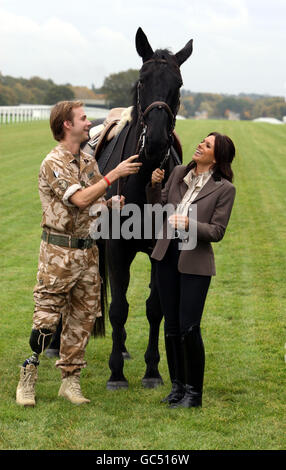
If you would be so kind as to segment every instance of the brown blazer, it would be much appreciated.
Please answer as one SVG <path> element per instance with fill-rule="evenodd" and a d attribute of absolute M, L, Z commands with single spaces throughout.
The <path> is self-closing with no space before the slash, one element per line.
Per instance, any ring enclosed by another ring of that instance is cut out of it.
<path fill-rule="evenodd" d="M 205 275 L 211 276 L 216 274 L 214 255 L 211 243 L 220 241 L 223 237 L 230 217 L 235 195 L 235 186 L 223 177 L 212 175 L 192 203 L 197 205 L 197 246 L 191 250 L 181 250 L 179 258 L 178 267 L 179 272 L 183 273 Z M 149 204 L 153 204 L 160 203 L 164 205 L 168 203 L 172 204 L 176 207 L 181 201 L 188 188 L 183 179 L 186 173 L 186 166 L 182 165 L 176 167 L 171 174 L 163 190 L 158 183 L 153 189 L 150 183 L 146 187 L 147 200 Z M 169 246 L 170 239 L 164 238 L 157 241 L 151 256 L 156 260 L 162 260 Z M 167 225 L 167 220 L 165 220 L 163 225 Z"/>

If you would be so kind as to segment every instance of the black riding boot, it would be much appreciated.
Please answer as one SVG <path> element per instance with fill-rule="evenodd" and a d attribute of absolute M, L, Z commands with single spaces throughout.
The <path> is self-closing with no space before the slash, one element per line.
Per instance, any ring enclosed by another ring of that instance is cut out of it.
<path fill-rule="evenodd" d="M 189 408 L 202 406 L 203 381 L 204 377 L 205 355 L 204 346 L 199 325 L 192 326 L 187 334 L 183 336 L 183 348 L 185 371 L 185 377 L 186 381 L 184 398 L 170 406 L 173 408 L 182 407 Z"/>
<path fill-rule="evenodd" d="M 170 378 L 172 383 L 172 388 L 170 394 L 161 400 L 161 402 L 176 403 L 181 400 L 184 395 L 185 391 L 184 384 L 184 369 L 182 349 L 181 338 L 179 335 L 165 335 L 165 343 L 167 360 Z"/>

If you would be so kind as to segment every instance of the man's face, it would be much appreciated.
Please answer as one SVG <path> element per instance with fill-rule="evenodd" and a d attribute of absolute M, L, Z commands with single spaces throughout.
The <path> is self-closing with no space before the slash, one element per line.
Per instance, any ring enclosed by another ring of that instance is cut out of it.
<path fill-rule="evenodd" d="M 71 137 L 76 141 L 80 143 L 84 142 L 85 141 L 89 138 L 89 128 L 91 124 L 92 123 L 88 120 L 83 107 L 73 108 L 73 122 L 70 122 L 71 125 L 69 127 Z"/>

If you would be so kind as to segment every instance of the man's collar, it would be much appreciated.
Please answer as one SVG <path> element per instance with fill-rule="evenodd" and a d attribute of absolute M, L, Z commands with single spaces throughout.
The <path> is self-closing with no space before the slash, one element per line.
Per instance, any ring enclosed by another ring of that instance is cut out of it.
<path fill-rule="evenodd" d="M 64 143 L 60 142 L 58 146 L 59 149 L 63 154 L 64 159 L 68 162 L 71 163 L 78 160 L 77 159 L 76 156 L 72 154 L 70 150 L 69 150 L 65 147 Z M 82 149 L 80 149 L 79 152 L 80 157 L 86 162 L 89 163 L 93 158 L 92 156 L 82 151 Z"/>
<path fill-rule="evenodd" d="M 66 161 L 70 163 L 74 161 L 75 159 L 74 155 L 72 154 L 70 150 L 68 150 L 64 144 L 65 143 L 60 142 L 58 146 L 58 148 L 61 152 L 63 157 Z"/>

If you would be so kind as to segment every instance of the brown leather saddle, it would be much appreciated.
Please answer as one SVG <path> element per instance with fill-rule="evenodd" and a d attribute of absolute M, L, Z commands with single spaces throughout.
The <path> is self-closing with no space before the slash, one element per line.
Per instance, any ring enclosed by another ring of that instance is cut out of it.
<path fill-rule="evenodd" d="M 106 144 L 118 138 L 121 135 L 115 133 L 115 136 L 111 138 L 110 137 L 111 130 L 115 128 L 119 123 L 119 119 L 110 122 L 87 142 L 83 148 L 83 151 L 92 155 L 94 155 L 95 159 L 98 160 L 98 157 L 103 149 L 104 149 Z M 181 164 L 183 156 L 182 146 L 179 138 L 176 132 L 173 130 L 173 139 L 172 148 L 170 154 L 174 160 L 176 165 Z"/>

